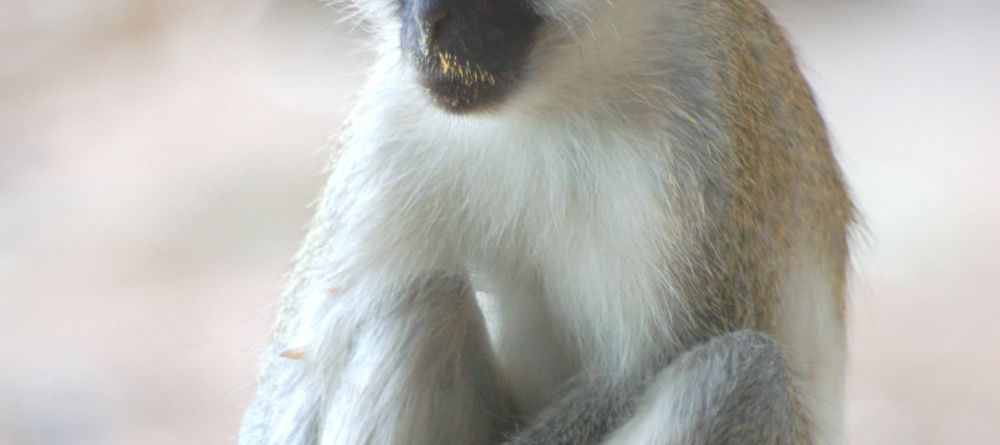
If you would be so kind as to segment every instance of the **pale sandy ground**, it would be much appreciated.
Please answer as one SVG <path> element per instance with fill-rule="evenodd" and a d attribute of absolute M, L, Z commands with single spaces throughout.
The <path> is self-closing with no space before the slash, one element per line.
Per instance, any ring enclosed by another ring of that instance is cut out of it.
<path fill-rule="evenodd" d="M 338 127 L 368 58 L 358 48 L 363 36 L 334 23 L 339 15 L 305 0 L 183 0 L 0 0 L 0 445 L 230 444 L 253 383 L 256 353 L 265 342 L 280 279 L 310 213 L 306 207 L 318 189 L 326 157 L 318 150 Z M 774 5 L 793 37 L 825 111 L 868 226 L 867 242 L 858 249 L 852 313 L 847 439 L 850 444 L 1000 444 L 1000 172 L 1000 3 L 993 0 L 827 1 L 784 0 Z"/>

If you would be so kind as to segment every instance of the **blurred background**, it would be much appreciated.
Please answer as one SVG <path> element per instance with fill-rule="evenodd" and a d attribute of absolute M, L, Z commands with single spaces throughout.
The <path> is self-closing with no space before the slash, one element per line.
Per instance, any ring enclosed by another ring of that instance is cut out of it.
<path fill-rule="evenodd" d="M 0 0 L 0 445 L 231 444 L 255 381 L 257 352 L 266 344 L 281 280 L 310 214 L 308 205 L 319 190 L 328 154 L 320 149 L 338 129 L 368 62 L 363 32 L 338 21 L 341 14 L 312 0 Z M 856 247 L 850 334 L 851 349 L 846 434 L 849 444 L 1000 444 L 1000 129 L 1000 2 L 993 0 L 775 0 L 770 3 L 789 32 L 835 136 L 838 151 L 866 220 L 867 232 Z"/>

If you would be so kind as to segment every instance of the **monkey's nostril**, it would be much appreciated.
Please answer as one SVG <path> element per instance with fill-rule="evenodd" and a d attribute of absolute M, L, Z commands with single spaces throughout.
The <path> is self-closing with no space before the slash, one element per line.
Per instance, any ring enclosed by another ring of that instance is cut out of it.
<path fill-rule="evenodd" d="M 449 7 L 439 7 L 427 12 L 423 20 L 424 21 L 432 26 L 435 26 L 449 16 L 451 11 Z"/>
<path fill-rule="evenodd" d="M 417 3 L 416 12 L 415 16 L 422 35 L 423 42 L 428 43 L 435 38 L 441 27 L 451 15 L 451 10 L 446 1 L 440 0 L 428 0 Z"/>
<path fill-rule="evenodd" d="M 441 11 L 434 17 L 429 22 L 429 28 L 432 35 L 436 34 L 447 22 L 451 17 L 451 12 L 450 8 L 446 8 Z"/>
<path fill-rule="evenodd" d="M 446 7 L 442 8 L 436 8 L 430 11 L 427 11 L 420 19 L 420 26 L 423 32 L 425 40 L 432 41 L 438 37 L 442 27 L 451 15 L 451 9 Z"/>

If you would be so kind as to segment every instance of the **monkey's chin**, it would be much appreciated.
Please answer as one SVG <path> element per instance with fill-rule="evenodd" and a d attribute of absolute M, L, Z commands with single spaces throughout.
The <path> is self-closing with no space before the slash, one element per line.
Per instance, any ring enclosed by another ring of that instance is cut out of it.
<path fill-rule="evenodd" d="M 517 72 L 509 67 L 492 67 L 488 62 L 472 60 L 464 55 L 451 52 L 441 48 L 433 48 L 411 59 L 416 65 L 420 82 L 435 105 L 445 111 L 455 114 L 468 114 L 487 111 L 494 111 L 498 109 L 518 79 Z"/>
<path fill-rule="evenodd" d="M 421 73 L 420 82 L 426 91 L 434 105 L 443 110 L 455 114 L 470 114 L 484 112 L 496 111 L 500 108 L 512 85 L 506 78 L 480 71 L 473 74 L 463 75 L 445 74 L 440 72 L 432 73 Z"/>
<path fill-rule="evenodd" d="M 421 82 L 434 105 L 449 113 L 458 114 L 469 114 L 494 111 L 498 110 L 502 104 L 507 94 L 506 88 L 488 85 L 473 84 L 469 85 L 450 79 L 436 79 L 431 81 Z"/>

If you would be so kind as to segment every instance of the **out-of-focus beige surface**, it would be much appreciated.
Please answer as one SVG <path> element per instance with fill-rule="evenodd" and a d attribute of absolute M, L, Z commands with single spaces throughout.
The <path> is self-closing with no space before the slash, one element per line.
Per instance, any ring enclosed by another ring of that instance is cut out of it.
<path fill-rule="evenodd" d="M 363 33 L 348 33 L 337 12 L 304 0 L 90 0 L 86 1 L 0 0 L 0 445 L 213 444 L 231 442 L 254 381 L 257 351 L 265 344 L 280 280 L 309 216 L 307 205 L 320 188 L 327 153 L 318 150 L 338 128 L 364 72 Z M 847 439 L 850 444 L 1000 444 L 1000 172 L 1000 3 L 989 1 L 918 0 L 833 2 L 785 0 L 773 4 L 799 50 L 834 134 L 845 167 L 867 222 L 867 234 L 858 246 L 852 309 Z"/>

